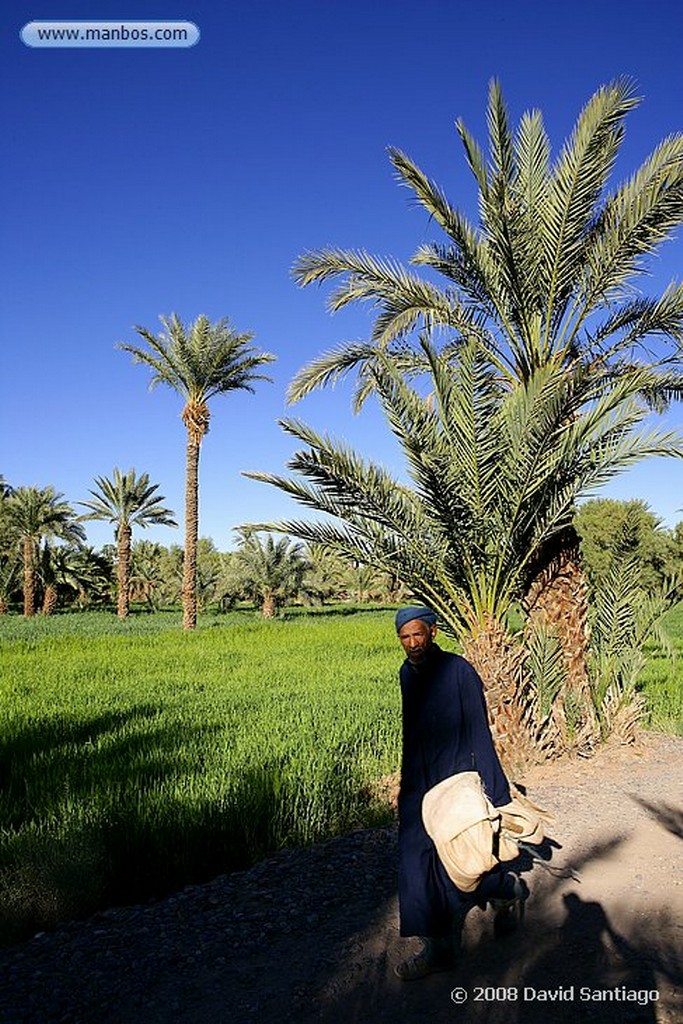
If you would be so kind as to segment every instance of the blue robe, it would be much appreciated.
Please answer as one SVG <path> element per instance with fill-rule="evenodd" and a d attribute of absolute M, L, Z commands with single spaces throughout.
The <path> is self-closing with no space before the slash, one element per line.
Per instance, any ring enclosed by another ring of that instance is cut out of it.
<path fill-rule="evenodd" d="M 424 794 L 440 781 L 458 772 L 477 770 L 482 778 L 488 797 L 496 807 L 510 801 L 509 786 L 496 753 L 490 731 L 482 684 L 474 668 L 462 657 L 442 650 L 432 643 L 423 662 L 415 667 L 406 659 L 400 671 L 403 712 L 403 745 L 401 783 L 399 795 L 399 885 L 400 935 L 438 937 L 449 935 L 454 914 L 489 898 L 508 898 L 512 893 L 513 878 L 500 867 L 486 874 L 474 894 L 462 894 L 449 878 L 422 823 L 421 807 Z"/>

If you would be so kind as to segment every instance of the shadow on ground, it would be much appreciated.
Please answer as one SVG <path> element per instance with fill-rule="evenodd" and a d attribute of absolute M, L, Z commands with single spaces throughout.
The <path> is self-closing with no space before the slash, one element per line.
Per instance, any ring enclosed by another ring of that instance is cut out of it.
<path fill-rule="evenodd" d="M 0 1007 L 1 1024 L 56 1024 L 62 1022 L 125 1024 L 300 1024 L 387 1024 L 425 1022 L 476 1024 L 581 1024 L 676 1024 L 675 992 L 683 978 L 675 953 L 677 921 L 662 899 L 649 913 L 620 917 L 628 926 L 613 924 L 621 906 L 582 894 L 581 883 L 534 870 L 523 930 L 495 940 L 490 912 L 472 911 L 466 923 L 462 958 L 454 971 L 402 984 L 393 974 L 394 964 L 407 953 L 405 940 L 398 939 L 396 888 L 397 835 L 392 828 L 356 832 L 305 850 L 285 851 L 240 875 L 226 876 L 152 907 L 124 909 L 0 955 L 0 970 L 13 976 L 13 994 Z M 627 837 L 616 835 L 590 847 L 572 866 L 579 872 L 600 867 L 620 855 Z M 35 988 L 37 967 L 44 990 Z"/>
<path fill-rule="evenodd" d="M 424 1021 L 501 1024 L 592 1021 L 648 1024 L 674 1018 L 673 992 L 683 984 L 683 969 L 675 954 L 679 925 L 665 909 L 634 922 L 626 934 L 616 931 L 602 902 L 582 897 L 578 883 L 537 873 L 530 883 L 532 894 L 521 931 L 501 939 L 494 939 L 491 912 L 471 911 L 466 925 L 463 954 L 455 970 L 410 983 L 401 983 L 393 976 L 393 966 L 405 953 L 405 944 L 392 937 L 397 912 L 395 901 L 376 906 L 376 918 L 361 935 L 350 936 L 338 949 L 338 970 L 330 970 L 324 982 L 308 992 L 309 1008 L 293 1017 L 305 1024 L 323 1020 L 334 1024 L 365 1020 L 377 1023 Z M 582 862 L 572 864 L 578 870 L 617 851 L 622 839 L 615 836 L 588 850 Z M 355 975 L 348 972 L 343 965 L 355 961 Z M 383 950 L 377 937 L 386 938 Z"/>
<path fill-rule="evenodd" d="M 632 799 L 651 817 L 667 830 L 677 837 L 683 839 L 683 810 L 663 801 L 653 802 L 644 799 L 636 795 L 632 795 Z"/>

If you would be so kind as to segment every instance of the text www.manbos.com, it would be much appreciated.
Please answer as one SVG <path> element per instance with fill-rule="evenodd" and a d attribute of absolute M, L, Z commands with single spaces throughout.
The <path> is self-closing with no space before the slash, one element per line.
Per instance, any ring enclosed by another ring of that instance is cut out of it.
<path fill-rule="evenodd" d="M 43 22 L 33 21 L 23 27 L 20 34 L 22 41 L 28 46 L 39 47 L 82 46 L 86 47 L 137 46 L 158 46 L 185 47 L 194 45 L 199 40 L 199 29 L 191 22 Z"/>

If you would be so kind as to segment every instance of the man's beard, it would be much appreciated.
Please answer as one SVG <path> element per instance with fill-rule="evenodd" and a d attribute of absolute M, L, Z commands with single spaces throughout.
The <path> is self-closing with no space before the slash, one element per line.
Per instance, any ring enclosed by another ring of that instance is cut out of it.
<path fill-rule="evenodd" d="M 424 663 L 427 659 L 432 649 L 433 645 L 432 641 L 429 641 L 418 653 L 412 652 L 407 655 L 410 664 L 414 666 L 418 666 Z"/>

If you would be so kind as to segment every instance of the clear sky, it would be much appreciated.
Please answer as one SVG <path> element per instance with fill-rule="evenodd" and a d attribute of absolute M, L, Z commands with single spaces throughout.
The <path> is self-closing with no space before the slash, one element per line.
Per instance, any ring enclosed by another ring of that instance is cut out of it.
<path fill-rule="evenodd" d="M 473 189 L 453 124 L 458 115 L 483 143 L 487 82 L 499 77 L 515 123 L 525 108 L 540 107 L 555 148 L 561 144 L 585 101 L 603 83 L 622 73 L 634 77 L 645 102 L 631 115 L 616 179 L 630 175 L 663 136 L 681 129 L 683 15 L 679 2 L 493 0 L 486 4 L 453 0 L 213 0 L 81 1 L 7 0 L 2 6 L 1 72 L 2 297 L 0 471 L 11 485 L 53 485 L 72 502 L 86 498 L 96 475 L 110 475 L 114 466 L 148 472 L 182 521 L 185 435 L 179 397 L 161 389 L 148 393 L 148 371 L 114 348 L 118 341 L 135 342 L 134 324 L 158 331 L 158 315 L 228 317 L 239 331 L 254 331 L 255 343 L 278 356 L 271 384 L 213 401 L 211 429 L 202 448 L 200 531 L 226 550 L 239 523 L 305 513 L 273 488 L 243 478 L 241 470 L 282 471 L 295 443 L 277 426 L 277 417 L 292 413 L 349 441 L 399 472 L 400 466 L 380 416 L 373 406 L 354 419 L 347 387 L 319 393 L 287 411 L 286 384 L 303 364 L 340 341 L 364 338 L 369 323 L 358 310 L 329 317 L 323 290 L 296 288 L 290 277 L 291 264 L 302 251 L 327 245 L 357 247 L 404 260 L 435 231 L 393 178 L 385 147 L 400 146 L 445 188 L 451 200 L 474 216 Z M 80 20 L 189 19 L 201 30 L 198 44 L 188 49 L 33 49 L 23 45 L 18 32 L 30 20 Z M 669 526 L 683 517 L 683 466 L 671 459 L 646 463 L 608 488 L 610 497 L 644 497 Z M 680 274 L 683 239 L 667 244 L 647 286 L 658 291 Z M 159 527 L 142 535 L 163 543 L 182 542 L 181 532 Z M 112 539 L 106 524 L 88 524 L 89 539 L 98 546 Z M 667 424 L 683 429 L 683 409 L 670 411 Z"/>

